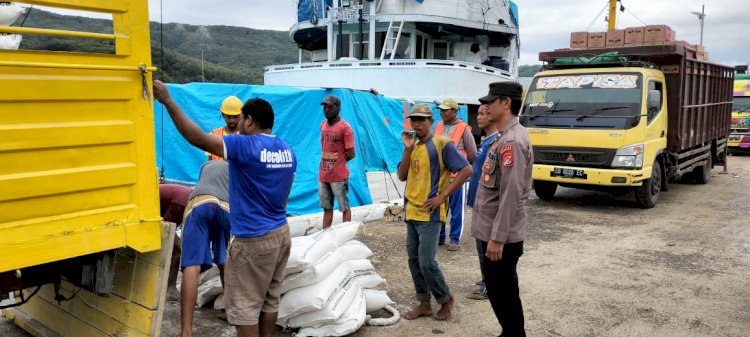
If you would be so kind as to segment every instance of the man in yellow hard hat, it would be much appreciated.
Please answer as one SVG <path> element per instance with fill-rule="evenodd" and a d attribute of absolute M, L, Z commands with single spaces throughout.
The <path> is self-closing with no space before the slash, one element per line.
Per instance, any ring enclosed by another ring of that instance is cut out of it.
<path fill-rule="evenodd" d="M 239 98 L 235 96 L 230 96 L 224 99 L 220 108 L 221 115 L 227 125 L 215 129 L 210 133 L 222 137 L 226 135 L 237 134 L 239 133 L 238 124 L 241 111 L 243 104 Z M 223 158 L 217 156 L 206 152 L 209 160 L 223 160 Z"/>

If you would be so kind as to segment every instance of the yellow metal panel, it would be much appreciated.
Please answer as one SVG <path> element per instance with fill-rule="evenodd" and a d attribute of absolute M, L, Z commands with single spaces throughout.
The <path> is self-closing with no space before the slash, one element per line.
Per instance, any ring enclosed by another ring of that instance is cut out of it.
<path fill-rule="evenodd" d="M 114 13 L 120 13 L 128 11 L 128 5 L 133 6 L 129 1 L 115 0 L 22 0 L 17 2 L 39 5 L 78 10 L 92 11 Z M 137 1 L 135 3 L 143 3 Z"/>
<path fill-rule="evenodd" d="M 173 223 L 162 223 L 159 228 L 161 245 L 168 248 L 160 251 L 145 253 L 139 253 L 128 248 L 118 249 L 115 253 L 115 290 L 111 297 L 99 297 L 85 290 L 81 291 L 69 301 L 65 301 L 58 305 L 54 298 L 54 292 L 51 285 L 46 286 L 28 303 L 14 310 L 30 317 L 62 337 L 97 336 L 147 336 L 158 337 L 161 331 L 162 309 L 165 305 L 166 287 L 175 227 Z M 77 291 L 77 287 L 63 281 L 61 294 L 69 298 Z M 154 255 L 158 256 L 156 264 L 148 263 Z M 151 302 L 151 307 L 142 306 L 139 301 Z M 17 323 L 22 319 L 24 315 L 13 315 Z M 28 324 L 18 324 L 25 329 L 34 329 Z"/>
<path fill-rule="evenodd" d="M 651 167 L 645 167 L 641 170 L 598 169 L 583 167 L 572 167 L 534 164 L 532 175 L 533 180 L 551 181 L 552 182 L 583 185 L 616 186 L 642 186 L 642 181 L 651 177 Z M 571 169 L 584 170 L 588 177 L 585 179 L 558 177 L 552 177 L 551 174 L 555 167 L 559 167 Z M 625 177 L 626 183 L 611 183 L 612 177 Z"/>
<path fill-rule="evenodd" d="M 21 173 L 0 176 L 0 197 L 0 201 L 13 200 L 25 198 L 36 197 L 96 189 L 107 187 L 135 184 L 135 164 L 123 163 L 125 164 L 115 164 L 35 172 Z M 60 183 L 66 180 L 70 183 Z M 4 217 L 0 215 L 0 221 Z"/>
<path fill-rule="evenodd" d="M 34 51 L 0 51 L 0 126 L 0 163 L 10 163 L 0 168 L 0 262 L 0 272 L 128 246 L 141 251 L 157 251 L 160 247 L 158 189 L 155 155 L 152 102 L 144 97 L 144 89 L 150 92 L 151 74 L 141 69 L 151 69 L 150 46 L 147 1 L 93 0 L 21 1 L 32 4 L 109 13 L 113 15 L 113 35 L 102 36 L 76 33 L 81 36 L 115 38 L 116 55 L 100 54 Z M 37 31 L 54 35 L 59 32 Z"/>

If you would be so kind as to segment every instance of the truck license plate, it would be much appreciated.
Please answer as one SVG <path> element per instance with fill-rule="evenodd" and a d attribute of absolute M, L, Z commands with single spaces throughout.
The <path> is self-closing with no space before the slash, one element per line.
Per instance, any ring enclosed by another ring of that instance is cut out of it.
<path fill-rule="evenodd" d="M 551 173 L 551 177 L 563 177 L 568 178 L 587 179 L 587 175 L 584 170 L 578 169 L 574 169 L 555 167 Z"/>

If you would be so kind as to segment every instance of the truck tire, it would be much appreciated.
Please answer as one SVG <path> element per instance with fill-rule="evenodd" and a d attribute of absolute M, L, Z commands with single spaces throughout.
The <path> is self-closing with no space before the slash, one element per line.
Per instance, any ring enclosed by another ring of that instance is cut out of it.
<path fill-rule="evenodd" d="M 710 178 L 712 165 L 712 156 L 710 153 L 704 166 L 697 167 L 693 171 L 693 177 L 695 182 L 699 184 L 707 184 Z"/>
<path fill-rule="evenodd" d="M 636 188 L 635 193 L 637 204 L 643 208 L 653 208 L 658 200 L 661 190 L 663 176 L 662 175 L 662 166 L 661 162 L 657 160 L 653 165 L 651 178 L 643 182 L 642 186 Z"/>
<path fill-rule="evenodd" d="M 533 185 L 535 193 L 540 199 L 548 201 L 553 199 L 558 185 L 557 183 L 544 181 L 534 180 Z"/>

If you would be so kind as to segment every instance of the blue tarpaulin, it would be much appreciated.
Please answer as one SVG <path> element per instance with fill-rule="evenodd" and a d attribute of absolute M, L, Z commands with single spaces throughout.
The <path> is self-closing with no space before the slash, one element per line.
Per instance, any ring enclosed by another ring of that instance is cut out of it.
<path fill-rule="evenodd" d="M 318 169 L 321 154 L 320 139 L 320 123 L 325 120 L 319 103 L 328 95 L 337 95 L 342 101 L 341 116 L 353 127 L 357 157 L 348 163 L 350 171 L 350 202 L 353 207 L 372 203 L 366 178 L 366 171 L 396 171 L 404 148 L 400 136 L 403 130 L 404 102 L 369 93 L 344 89 L 303 89 L 290 87 L 203 83 L 193 83 L 180 85 L 168 84 L 172 97 L 189 117 L 207 132 L 225 124 L 218 109 L 223 99 L 231 95 L 239 97 L 243 102 L 251 98 L 260 97 L 270 102 L 275 112 L 275 121 L 273 132 L 291 146 L 298 159 L 298 166 L 288 208 L 289 214 L 307 214 L 321 211 L 317 197 Z M 178 132 L 163 106 L 156 101 L 154 105 L 157 163 L 165 178 L 185 182 L 197 182 L 200 167 L 207 159 L 205 153 L 186 142 Z M 459 117 L 466 119 L 466 107 L 461 108 Z M 436 121 L 440 120 L 439 112 L 435 110 Z"/>
<path fill-rule="evenodd" d="M 519 27 L 519 23 L 518 8 L 517 4 L 513 1 L 510 1 L 510 12 L 511 18 L 515 26 L 515 27 Z"/>
<path fill-rule="evenodd" d="M 333 3 L 332 0 L 298 0 L 298 22 L 304 22 L 313 20 L 313 13 L 318 21 L 325 17 L 325 7 L 332 7 Z"/>

